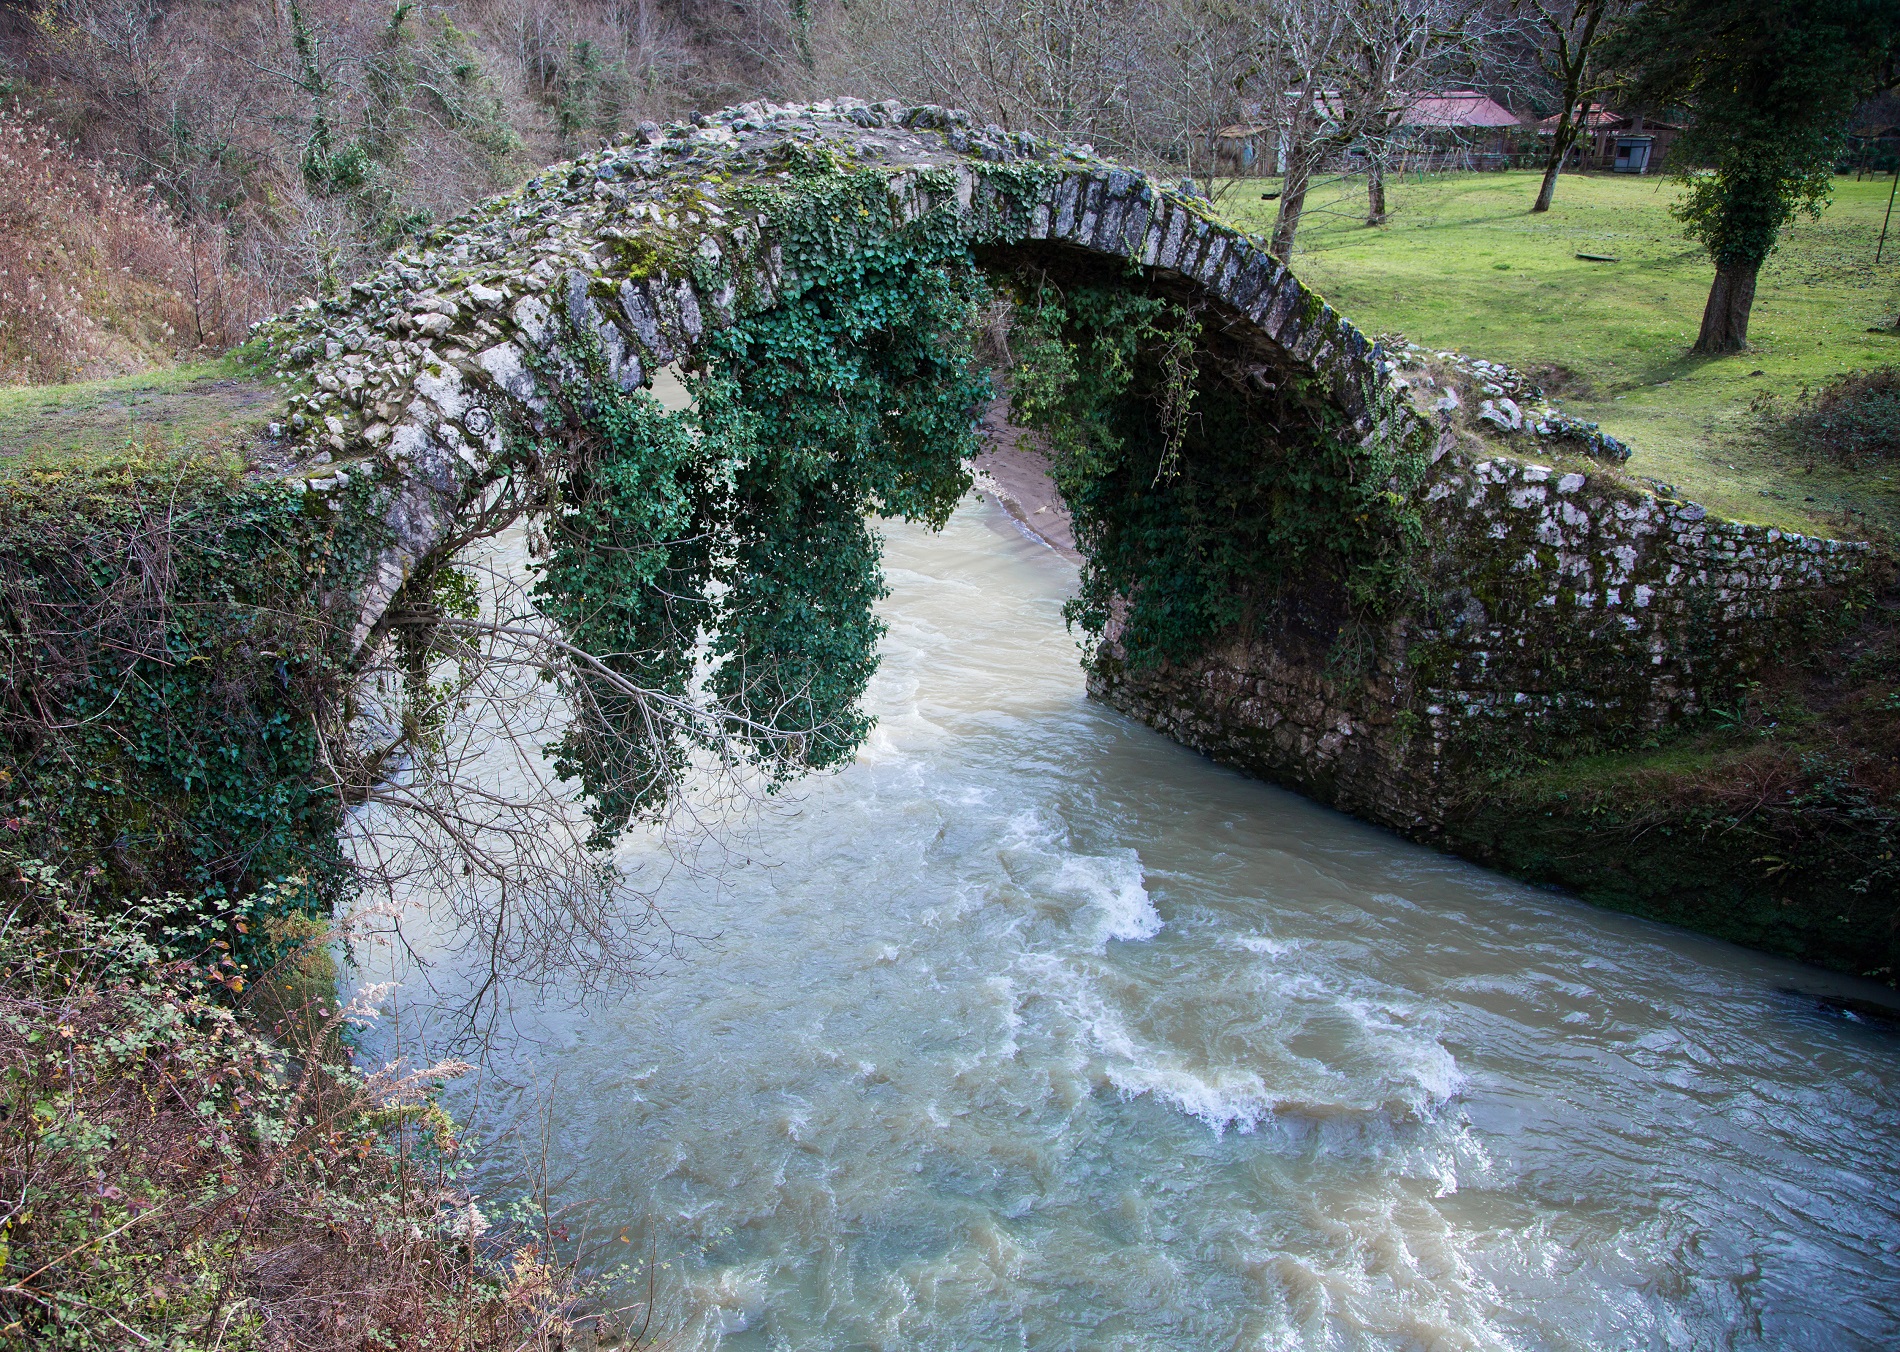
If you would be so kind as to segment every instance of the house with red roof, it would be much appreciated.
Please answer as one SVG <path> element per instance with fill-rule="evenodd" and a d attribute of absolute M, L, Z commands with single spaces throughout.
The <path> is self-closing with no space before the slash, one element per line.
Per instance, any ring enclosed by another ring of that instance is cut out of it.
<path fill-rule="evenodd" d="M 1520 158 L 1525 129 L 1524 119 L 1478 90 L 1452 90 L 1415 96 L 1397 116 L 1392 139 L 1399 148 L 1398 160 L 1403 166 L 1430 169 L 1498 169 L 1510 167 Z"/>
<path fill-rule="evenodd" d="M 1388 139 L 1392 146 L 1391 166 L 1409 169 L 1490 169 L 1508 167 L 1520 156 L 1526 126 L 1523 119 L 1478 90 L 1453 90 L 1414 96 L 1402 110 L 1390 116 Z M 1214 133 L 1217 155 L 1243 172 L 1255 171 L 1262 159 L 1271 158 L 1274 172 L 1283 172 L 1284 164 L 1283 128 L 1259 116 L 1259 109 L 1249 109 L 1256 119 L 1219 128 Z M 1317 100 L 1323 115 L 1338 118 L 1338 95 L 1327 91 Z M 1353 146 L 1342 157 L 1347 164 L 1363 163 L 1365 148 Z"/>
<path fill-rule="evenodd" d="M 1521 127 L 1522 119 L 1483 93 L 1469 89 L 1420 96 L 1407 106 L 1400 118 L 1401 125 L 1412 127 L 1431 127 L 1476 130 Z"/>

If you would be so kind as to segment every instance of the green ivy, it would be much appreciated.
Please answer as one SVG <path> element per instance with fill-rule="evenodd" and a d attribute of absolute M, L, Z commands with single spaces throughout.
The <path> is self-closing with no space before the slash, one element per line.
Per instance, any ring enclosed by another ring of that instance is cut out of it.
<path fill-rule="evenodd" d="M 1417 446 L 1352 442 L 1333 407 L 1296 377 L 1283 373 L 1272 390 L 1249 390 L 1207 354 L 1201 322 L 1191 309 L 1133 283 L 1056 288 L 1040 281 L 1021 296 L 1013 393 L 1013 416 L 1045 437 L 1053 450 L 1054 478 L 1070 509 L 1085 558 L 1079 592 L 1067 610 L 1071 622 L 1099 639 L 1115 607 L 1125 607 L 1119 639 L 1127 661 L 1135 668 L 1197 657 L 1215 637 L 1275 600 L 1294 582 L 1330 584 L 1343 600 L 1342 636 L 1364 632 L 1364 622 L 1384 617 L 1415 587 L 1414 559 L 1424 531 L 1414 494 L 1426 466 Z"/>
<path fill-rule="evenodd" d="M 627 735 L 640 710 L 611 680 L 583 675 L 596 716 L 571 726 L 555 750 L 561 773 L 582 785 L 604 842 L 638 815 L 661 806 L 694 747 L 738 745 L 774 781 L 847 761 L 871 727 L 859 701 L 875 668 L 882 583 L 872 513 L 940 524 L 968 488 L 975 413 L 990 391 L 971 357 L 973 319 L 996 294 L 971 255 L 948 174 L 920 174 L 919 189 L 943 195 L 945 207 L 898 225 L 885 175 L 851 168 L 825 149 L 789 148 L 787 182 L 738 188 L 743 204 L 764 213 L 788 280 L 774 301 L 708 337 L 689 376 L 693 410 L 668 415 L 644 393 L 620 394 L 599 370 L 577 382 L 592 346 L 578 333 L 546 385 L 576 406 L 594 441 L 569 467 L 536 595 L 573 641 L 633 685 L 684 702 L 700 670 L 722 720 L 661 739 Z M 1422 527 L 1411 497 L 1425 466 L 1415 447 L 1360 446 L 1346 437 L 1329 400 L 1289 375 L 1270 398 L 1242 388 L 1210 360 L 1197 315 L 1131 279 L 1063 290 L 1018 282 L 1022 360 L 1014 372 L 1016 416 L 1056 447 L 1055 472 L 1087 556 L 1070 620 L 1099 637 L 1113 607 L 1126 601 L 1125 650 L 1136 664 L 1191 657 L 1285 584 L 1318 573 L 1336 586 L 1355 620 L 1380 617 L 1408 590 Z"/>
<path fill-rule="evenodd" d="M 706 684 L 724 718 L 660 742 L 582 720 L 555 747 L 559 770 L 584 788 L 603 843 L 639 813 L 658 808 L 693 745 L 739 746 L 773 782 L 848 761 L 872 726 L 860 707 L 883 631 L 874 607 L 884 593 L 873 513 L 941 525 L 971 483 L 963 462 L 975 451 L 975 413 L 988 396 L 987 376 L 972 364 L 972 319 L 990 294 L 948 209 L 895 228 L 882 175 L 841 169 L 827 156 L 795 157 L 789 186 L 746 191 L 768 217 L 791 283 L 773 305 L 710 337 L 689 377 L 692 411 L 667 415 L 647 393 L 621 394 L 598 378 L 564 396 L 584 401 L 595 444 L 570 470 L 536 592 L 540 603 L 575 643 L 639 686 L 684 701 L 702 652 L 712 666 Z M 601 679 L 589 702 L 607 722 L 638 719 L 635 704 Z"/>
<path fill-rule="evenodd" d="M 208 907 L 295 876 L 297 905 L 322 906 L 343 886 L 337 794 L 323 785 L 313 713 L 332 697 L 338 652 L 321 616 L 320 593 L 358 568 L 362 544 L 284 485 L 247 480 L 236 465 L 200 460 L 131 458 L 28 473 L 0 482 L 0 658 L 9 674 L 1 712 L 0 853 L 15 870 L 24 859 L 47 859 L 106 898 L 173 893 L 202 898 Z"/>
<path fill-rule="evenodd" d="M 596 391 L 591 427 L 599 441 L 592 454 L 576 459 L 563 489 L 566 504 L 549 522 L 550 551 L 534 593 L 542 610 L 559 624 L 570 641 L 595 656 L 614 673 L 681 702 L 687 701 L 700 636 L 717 618 L 708 588 L 713 576 L 716 523 L 729 492 L 724 468 L 699 445 L 686 419 L 667 414 L 648 394 L 625 395 L 603 386 Z M 640 736 L 627 740 L 582 718 L 553 747 L 558 773 L 583 784 L 596 819 L 610 836 L 642 809 L 658 806 L 685 761 L 687 747 Z M 638 718 L 638 711 L 614 683 L 592 679 L 592 706 L 617 723 Z"/>

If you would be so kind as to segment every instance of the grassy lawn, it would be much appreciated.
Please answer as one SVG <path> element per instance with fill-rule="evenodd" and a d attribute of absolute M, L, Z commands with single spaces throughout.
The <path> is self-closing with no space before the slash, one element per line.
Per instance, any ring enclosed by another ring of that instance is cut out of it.
<path fill-rule="evenodd" d="M 1837 179 L 1833 203 L 1818 222 L 1804 220 L 1789 229 L 1762 273 L 1750 329 L 1753 351 L 1720 359 L 1689 358 L 1713 269 L 1667 212 L 1677 190 L 1667 179 L 1609 175 L 1564 177 L 1550 214 L 1529 215 L 1535 172 L 1441 175 L 1391 184 L 1391 223 L 1380 229 L 1365 228 L 1363 179 L 1322 189 L 1300 228 L 1294 269 L 1361 327 L 1526 368 L 1560 368 L 1546 386 L 1566 410 L 1598 422 L 1636 448 L 1630 472 L 1665 480 L 1723 515 L 1826 532 L 1857 532 L 1862 514 L 1890 522 L 1900 518 L 1900 468 L 1849 474 L 1759 445 L 1749 402 L 1765 393 L 1783 400 L 1848 370 L 1900 363 L 1900 338 L 1866 332 L 1900 308 L 1900 240 L 1890 233 L 1882 265 L 1871 261 L 1892 182 Z M 1249 231 L 1269 232 L 1276 204 L 1259 199 L 1278 183 L 1237 182 L 1222 198 L 1223 213 Z M 1579 252 L 1614 256 L 1615 264 L 1578 260 Z"/>
<path fill-rule="evenodd" d="M 132 446 L 161 450 L 192 448 L 215 450 L 248 442 L 280 406 L 280 397 L 268 383 L 248 375 L 235 358 L 226 358 L 106 380 L 66 385 L 0 387 L 0 470 L 120 451 Z"/>

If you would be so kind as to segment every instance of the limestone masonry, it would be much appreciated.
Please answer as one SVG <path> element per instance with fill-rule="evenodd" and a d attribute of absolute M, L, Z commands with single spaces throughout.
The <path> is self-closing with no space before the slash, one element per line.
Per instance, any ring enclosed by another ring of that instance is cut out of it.
<path fill-rule="evenodd" d="M 1456 810 L 1458 796 L 1508 756 L 1629 744 L 1727 694 L 1846 597 L 1873 560 L 1869 547 L 1712 518 L 1697 504 L 1658 497 L 1602 474 L 1558 470 L 1495 456 L 1474 459 L 1447 429 L 1423 488 L 1430 540 L 1422 600 L 1377 635 L 1370 669 L 1355 669 L 1335 627 L 1307 623 L 1297 604 L 1217 646 L 1199 664 L 1129 674 L 1110 641 L 1089 680 L 1092 693 L 1209 755 L 1401 830 L 1430 835 Z"/>
<path fill-rule="evenodd" d="M 384 539 L 364 592 L 345 600 L 363 643 L 407 575 L 454 540 L 457 522 L 501 486 L 505 426 L 526 426 L 554 444 L 586 430 L 558 386 L 579 376 L 573 345 L 578 338 L 622 389 L 639 388 L 718 328 L 800 292 L 763 215 L 735 194 L 740 185 L 785 179 L 791 156 L 823 154 L 840 167 L 884 175 L 892 231 L 929 217 L 953 221 L 973 250 L 1068 251 L 1192 291 L 1267 364 L 1316 383 L 1357 439 L 1394 438 L 1436 454 L 1422 490 L 1431 533 L 1418 598 L 1379 634 L 1356 634 L 1322 593 L 1279 600 L 1195 665 L 1131 675 L 1118 663 L 1111 635 L 1090 681 L 1093 692 L 1207 753 L 1405 830 L 1431 831 L 1463 782 L 1501 748 L 1624 738 L 1702 709 L 1854 584 L 1872 559 L 1866 548 L 1710 519 L 1699 506 L 1650 494 L 1609 471 L 1555 470 L 1476 450 L 1477 439 L 1394 376 L 1395 362 L 1268 255 L 1262 242 L 1211 219 L 1206 203 L 1072 147 L 974 125 L 960 111 L 841 100 L 796 107 L 754 103 L 667 128 L 645 125 L 637 142 L 548 170 L 519 191 L 489 202 L 337 299 L 312 301 L 264 328 L 289 389 L 276 469 L 334 506 L 380 522 Z M 1568 441 L 1602 461 L 1628 455 L 1618 442 L 1541 406 L 1525 411 L 1502 383 L 1475 416 L 1526 443 Z"/>

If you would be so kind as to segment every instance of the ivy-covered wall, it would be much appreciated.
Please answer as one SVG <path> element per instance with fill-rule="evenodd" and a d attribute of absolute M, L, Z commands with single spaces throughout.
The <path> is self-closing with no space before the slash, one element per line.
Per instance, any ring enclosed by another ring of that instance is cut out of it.
<path fill-rule="evenodd" d="M 1113 622 L 1090 678 L 1091 692 L 1210 755 L 1396 829 L 1433 839 L 1474 791 L 1551 758 L 1630 748 L 1726 699 L 1764 665 L 1835 632 L 1865 602 L 1874 556 L 1869 547 L 1710 518 L 1697 504 L 1663 499 L 1604 475 L 1472 455 L 1447 437 L 1418 491 L 1425 542 L 1415 556 L 1416 584 L 1404 606 L 1371 630 L 1354 633 L 1351 606 L 1325 582 L 1285 587 L 1192 660 L 1131 664 Z"/>

